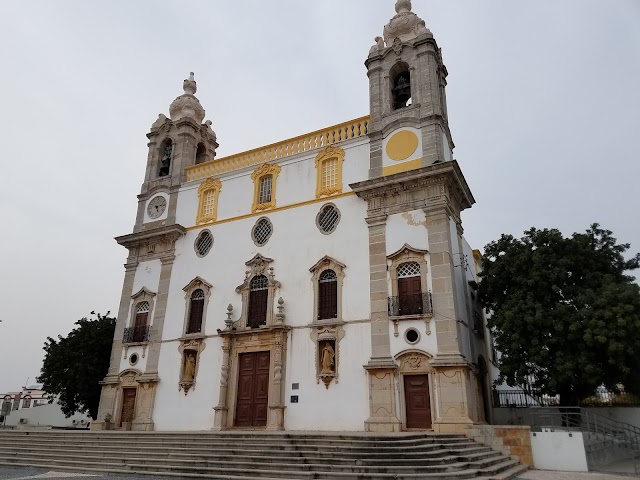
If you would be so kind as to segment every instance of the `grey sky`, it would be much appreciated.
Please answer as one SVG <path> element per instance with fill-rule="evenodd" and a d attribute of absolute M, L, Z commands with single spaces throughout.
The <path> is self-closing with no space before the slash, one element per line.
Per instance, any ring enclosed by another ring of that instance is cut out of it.
<path fill-rule="evenodd" d="M 2 222 L 0 280 L 0 392 L 17 389 L 40 371 L 44 338 L 70 332 L 74 322 L 92 311 L 117 311 L 126 252 L 112 237 L 131 232 L 147 156 L 146 134 L 159 112 L 167 113 L 189 71 L 196 71 L 198 95 L 218 136 L 220 157 L 368 114 L 368 81 L 363 63 L 374 38 L 393 15 L 394 0 L 174 1 L 0 0 L 0 89 L 2 93 L 0 218 Z M 474 247 L 481 247 L 504 232 L 519 235 L 528 227 L 557 227 L 568 234 L 598 221 L 638 251 L 640 247 L 638 212 L 640 97 L 640 3 L 636 0 L 575 0 L 526 2 L 509 0 L 413 0 L 414 10 L 434 33 L 449 71 L 448 104 L 456 155 L 478 203 L 463 216 L 466 237 Z"/>

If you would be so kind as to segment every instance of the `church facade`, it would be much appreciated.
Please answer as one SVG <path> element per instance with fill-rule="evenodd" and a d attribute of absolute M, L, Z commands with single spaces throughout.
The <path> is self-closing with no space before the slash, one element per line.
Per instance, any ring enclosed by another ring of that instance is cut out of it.
<path fill-rule="evenodd" d="M 447 72 L 436 40 L 406 0 L 397 0 L 396 13 L 370 51 L 365 63 L 370 85 L 370 115 L 226 158 L 216 158 L 217 138 L 197 97 L 193 74 L 183 83 L 184 93 L 171 104 L 169 118 L 161 114 L 148 133 L 149 153 L 133 233 L 116 238 L 129 252 L 108 375 L 104 378 L 98 419 L 91 427 L 165 431 L 250 429 L 396 432 L 409 429 L 458 431 L 468 424 L 488 421 L 490 407 L 485 323 L 474 293 L 479 257 L 464 240 L 460 214 L 475 201 L 452 151 L 454 146 L 449 128 L 445 92 Z"/>

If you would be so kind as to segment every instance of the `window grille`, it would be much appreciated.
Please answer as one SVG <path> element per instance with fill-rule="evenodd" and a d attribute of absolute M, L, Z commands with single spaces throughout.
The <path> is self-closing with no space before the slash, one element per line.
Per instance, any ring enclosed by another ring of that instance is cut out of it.
<path fill-rule="evenodd" d="M 337 184 L 338 176 L 338 158 L 333 158 L 326 160 L 322 163 L 322 170 L 321 185 L 322 189 L 334 188 Z"/>
<path fill-rule="evenodd" d="M 262 325 L 266 325 L 268 294 L 268 280 L 266 276 L 262 275 L 258 275 L 253 278 L 250 283 L 248 318 L 247 324 L 253 328 L 257 328 Z"/>
<path fill-rule="evenodd" d="M 210 218 L 214 216 L 215 210 L 215 197 L 216 191 L 212 189 L 205 191 L 203 198 L 203 208 L 202 213 L 203 217 L 206 217 Z"/>
<path fill-rule="evenodd" d="M 203 289 L 197 289 L 192 293 L 190 302 L 189 315 L 189 319 L 186 334 L 200 333 L 202 328 L 202 322 L 203 316 L 205 295 Z"/>
<path fill-rule="evenodd" d="M 273 232 L 273 228 L 271 222 L 266 218 L 261 218 L 255 225 L 253 229 L 252 235 L 254 241 L 257 245 L 262 246 L 266 244 Z"/>
<path fill-rule="evenodd" d="M 259 194 L 258 203 L 262 204 L 271 202 L 272 198 L 272 183 L 273 179 L 272 175 L 266 175 L 260 179 Z"/>
<path fill-rule="evenodd" d="M 398 278 L 403 278 L 416 276 L 420 276 L 420 265 L 416 262 L 407 262 L 409 263 L 404 263 L 398 266 L 397 270 L 397 274 Z"/>
<path fill-rule="evenodd" d="M 142 302 L 138 304 L 136 311 L 137 314 L 144 313 L 148 313 L 149 311 L 149 303 L 147 302 Z"/>
<path fill-rule="evenodd" d="M 318 227 L 323 233 L 328 234 L 333 232 L 336 228 L 340 220 L 340 213 L 338 209 L 333 205 L 329 204 L 324 206 L 320 211 L 317 218 L 317 223 Z"/>
<path fill-rule="evenodd" d="M 329 269 L 322 272 L 319 278 L 318 305 L 318 319 L 320 320 L 337 318 L 337 276 L 335 271 Z"/>
<path fill-rule="evenodd" d="M 213 244 L 213 237 L 211 233 L 207 230 L 201 232 L 196 240 L 195 247 L 196 253 L 199 257 L 203 257 L 207 255 L 211 249 Z"/>

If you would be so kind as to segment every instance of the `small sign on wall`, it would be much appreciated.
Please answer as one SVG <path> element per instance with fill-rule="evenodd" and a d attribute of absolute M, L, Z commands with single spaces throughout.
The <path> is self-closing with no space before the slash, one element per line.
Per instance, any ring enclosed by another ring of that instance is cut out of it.
<path fill-rule="evenodd" d="M 292 395 L 290 398 L 290 403 L 299 403 L 299 399 L 298 395 Z"/>

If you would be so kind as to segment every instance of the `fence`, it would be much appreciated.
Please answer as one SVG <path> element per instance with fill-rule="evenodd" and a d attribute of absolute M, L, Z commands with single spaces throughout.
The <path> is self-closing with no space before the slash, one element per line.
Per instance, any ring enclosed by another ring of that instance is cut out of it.
<path fill-rule="evenodd" d="M 560 406 L 560 401 L 559 396 L 552 396 L 543 394 L 538 391 L 521 389 L 517 390 L 499 390 L 494 390 L 494 406 L 499 407 L 553 407 Z M 611 392 L 599 392 L 579 402 L 579 406 L 584 407 L 599 407 L 640 406 L 640 397 L 626 392 L 615 393 Z"/>

